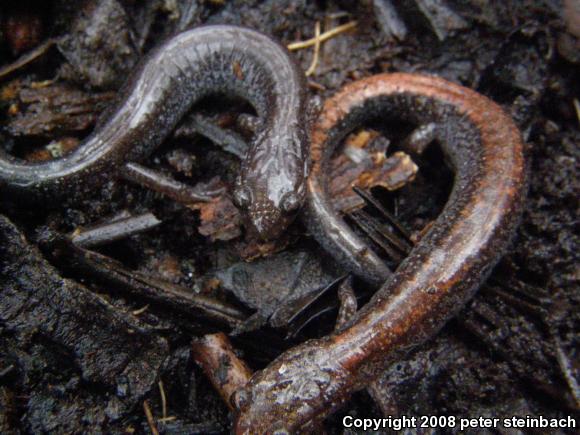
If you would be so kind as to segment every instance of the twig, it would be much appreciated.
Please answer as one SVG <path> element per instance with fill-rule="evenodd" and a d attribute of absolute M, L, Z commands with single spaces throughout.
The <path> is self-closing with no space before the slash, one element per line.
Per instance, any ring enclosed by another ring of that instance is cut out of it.
<path fill-rule="evenodd" d="M 1 379 L 8 374 L 16 367 L 12 364 L 7 367 L 3 369 L 0 370 L 0 379 Z"/>
<path fill-rule="evenodd" d="M 305 74 L 307 77 L 311 75 L 315 72 L 318 62 L 321 42 L 320 41 L 320 23 L 318 20 L 315 25 L 315 37 L 316 41 L 314 47 L 314 52 L 312 60 L 310 65 Z"/>
<path fill-rule="evenodd" d="M 189 118 L 188 122 L 177 129 L 175 133 L 175 137 L 188 137 L 194 134 L 199 134 L 205 137 L 226 151 L 242 159 L 246 156 L 248 145 L 242 136 L 235 132 L 216 125 L 215 121 L 206 116 L 199 114 L 195 114 Z"/>
<path fill-rule="evenodd" d="M 223 192 L 223 189 L 212 191 L 202 192 L 198 188 L 190 186 L 160 172 L 143 166 L 133 162 L 127 162 L 122 171 L 123 178 L 134 183 L 163 194 L 176 201 L 187 204 L 199 202 L 209 202 L 218 195 Z"/>
<path fill-rule="evenodd" d="M 147 400 L 144 400 L 143 405 L 143 407 L 146 417 L 148 423 L 152 434 L 155 435 L 159 435 L 159 432 L 156 426 L 156 424 Z"/>
<path fill-rule="evenodd" d="M 338 289 L 338 296 L 340 303 L 335 325 L 335 330 L 341 330 L 355 314 L 358 308 L 358 303 L 352 287 L 352 279 L 350 276 L 341 283 Z"/>
<path fill-rule="evenodd" d="M 406 242 L 412 245 L 411 235 L 395 217 L 394 215 L 389 212 L 375 199 L 370 194 L 366 192 L 362 189 L 356 186 L 353 186 L 353 190 L 358 196 L 362 198 L 365 203 L 373 208 L 383 215 L 393 227 L 397 229 L 402 236 L 404 236 Z"/>
<path fill-rule="evenodd" d="M 307 86 L 311 89 L 318 91 L 325 91 L 326 89 L 326 87 L 321 84 L 309 79 L 307 82 Z"/>
<path fill-rule="evenodd" d="M 317 38 L 312 38 L 304 41 L 300 41 L 292 43 L 287 45 L 288 51 L 293 51 L 310 47 L 323 42 L 349 30 L 353 29 L 358 25 L 357 21 L 352 21 L 345 24 L 334 28 L 328 31 L 323 33 Z"/>
<path fill-rule="evenodd" d="M 580 387 L 573 373 L 573 367 L 562 346 L 562 342 L 556 332 L 552 331 L 552 336 L 555 343 L 556 351 L 556 357 L 562 374 L 568 386 L 573 399 L 578 409 L 580 409 Z"/>
<path fill-rule="evenodd" d="M 377 230 L 375 223 L 369 215 L 362 210 L 355 210 L 347 215 L 357 227 L 363 231 L 371 240 L 384 250 L 391 260 L 399 263 L 403 260 L 403 256 L 389 245 L 390 240 L 385 237 L 388 233 L 384 233 Z"/>
<path fill-rule="evenodd" d="M 162 406 L 162 415 L 163 419 L 167 419 L 167 403 L 163 383 L 162 381 L 159 381 L 158 384 L 159 389 L 161 398 Z"/>
<path fill-rule="evenodd" d="M 71 241 L 77 246 L 83 248 L 88 248 L 113 242 L 130 236 L 136 234 L 147 231 L 157 226 L 163 222 L 152 213 L 149 212 L 135 216 L 132 216 L 102 225 L 75 232 L 70 237 Z"/>
<path fill-rule="evenodd" d="M 232 396 L 237 390 L 246 385 L 253 373 L 246 364 L 237 357 L 229 340 L 225 334 L 220 333 L 206 335 L 193 341 L 192 346 L 192 353 L 194 361 L 200 366 L 214 387 L 218 392 L 228 407 L 233 410 L 234 406 L 231 400 Z"/>
<path fill-rule="evenodd" d="M 47 52 L 57 41 L 54 39 L 49 39 L 32 50 L 26 53 L 10 64 L 0 68 L 0 80 L 5 78 L 14 72 L 26 66 Z"/>
<path fill-rule="evenodd" d="M 190 289 L 135 271 L 129 270 L 116 260 L 93 251 L 79 248 L 70 242 L 66 247 L 67 269 L 82 271 L 100 282 L 124 291 L 133 296 L 145 299 L 151 303 L 160 304 L 170 307 L 175 310 L 190 316 L 195 315 L 202 316 L 204 319 L 228 326 L 233 329 L 239 326 L 247 317 L 244 312 L 232 305 L 212 297 L 194 293 Z"/>
<path fill-rule="evenodd" d="M 149 304 L 146 304 L 145 306 L 139 309 L 132 311 L 132 314 L 135 316 L 137 316 L 143 313 L 149 308 Z"/>

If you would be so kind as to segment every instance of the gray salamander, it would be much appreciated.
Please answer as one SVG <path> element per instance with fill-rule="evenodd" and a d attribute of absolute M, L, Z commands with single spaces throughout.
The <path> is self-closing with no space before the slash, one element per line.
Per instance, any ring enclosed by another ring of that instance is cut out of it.
<path fill-rule="evenodd" d="M 177 35 L 153 50 L 135 71 L 124 87 L 117 105 L 104 122 L 71 153 L 62 158 L 40 163 L 25 162 L 0 151 L 0 188 L 30 197 L 81 196 L 108 180 L 112 171 L 122 171 L 126 162 L 143 160 L 163 141 L 189 109 L 204 97 L 216 94 L 240 97 L 252 104 L 262 121 L 248 153 L 243 160 L 241 170 L 234 189 L 234 203 L 248 215 L 252 228 L 263 238 L 275 238 L 290 223 L 303 201 L 305 194 L 305 181 L 308 171 L 308 148 L 306 95 L 304 75 L 290 57 L 285 48 L 267 36 L 250 29 L 226 25 L 201 26 Z"/>

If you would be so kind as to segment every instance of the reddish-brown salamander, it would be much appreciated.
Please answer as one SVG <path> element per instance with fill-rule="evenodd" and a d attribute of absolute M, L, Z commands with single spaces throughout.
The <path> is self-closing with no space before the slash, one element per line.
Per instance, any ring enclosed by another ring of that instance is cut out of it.
<path fill-rule="evenodd" d="M 352 83 L 327 102 L 314 130 L 312 150 L 313 171 L 307 185 L 309 191 L 307 215 L 318 239 L 328 250 L 360 272 L 368 265 L 372 278 L 389 277 L 369 303 L 343 328 L 328 337 L 309 341 L 284 353 L 265 369 L 255 374 L 247 386 L 236 394 L 235 401 L 239 411 L 235 427 L 238 434 L 291 433 L 308 430 L 313 421 L 321 419 L 346 400 L 352 392 L 365 386 L 372 375 L 402 354 L 435 334 L 471 297 L 505 250 L 518 223 L 525 194 L 525 174 L 522 139 L 516 126 L 498 105 L 476 92 L 435 77 L 411 74 L 383 74 Z M 338 218 L 325 199 L 324 169 L 329 158 L 344 136 L 363 121 L 381 114 L 397 117 L 420 124 L 435 122 L 437 126 L 436 136 L 455 173 L 453 191 L 441 215 L 392 276 L 374 260 L 370 260 Z"/>
<path fill-rule="evenodd" d="M 82 196 L 110 178 L 111 171 L 124 172 L 126 162 L 141 160 L 153 151 L 173 129 L 187 111 L 204 97 L 219 94 L 244 98 L 252 104 L 263 121 L 243 162 L 234 193 L 234 201 L 248 216 L 254 230 L 264 238 L 273 238 L 282 232 L 294 217 L 304 199 L 308 163 L 307 108 L 304 76 L 284 47 L 265 35 L 251 29 L 226 25 L 201 26 L 175 36 L 151 52 L 128 81 L 117 106 L 103 123 L 70 154 L 60 159 L 39 163 L 19 161 L 6 155 L 0 148 L 0 188 L 29 196 Z"/>

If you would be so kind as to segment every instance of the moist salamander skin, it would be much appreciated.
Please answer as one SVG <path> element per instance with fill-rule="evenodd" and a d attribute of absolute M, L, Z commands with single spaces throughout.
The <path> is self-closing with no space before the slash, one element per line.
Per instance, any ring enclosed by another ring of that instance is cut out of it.
<path fill-rule="evenodd" d="M 117 104 L 103 123 L 70 154 L 62 158 L 42 163 L 32 163 L 12 158 L 4 153 L 0 154 L 0 189 L 28 197 L 81 197 L 105 182 L 117 171 L 122 171 L 126 162 L 143 160 L 166 138 L 186 112 L 197 102 L 206 96 L 220 95 L 241 97 L 251 103 L 262 120 L 249 151 L 243 161 L 234 194 L 237 203 L 247 214 L 254 230 L 264 238 L 274 238 L 287 226 L 303 202 L 308 164 L 307 108 L 304 76 L 285 48 L 267 36 L 251 29 L 226 25 L 200 27 L 177 35 L 153 50 L 136 69 L 124 87 Z"/>
<path fill-rule="evenodd" d="M 323 418 L 347 400 L 351 393 L 361 388 L 387 365 L 408 350 L 433 336 L 473 295 L 507 247 L 519 222 L 526 191 L 525 168 L 521 134 L 509 116 L 495 103 L 474 91 L 435 77 L 413 74 L 382 74 L 349 84 L 327 102 L 314 128 L 311 149 L 313 165 L 307 188 L 304 220 L 319 242 L 346 268 L 368 278 L 376 283 L 382 279 L 382 286 L 367 305 L 342 329 L 324 338 L 308 341 L 284 353 L 265 369 L 254 374 L 247 386 L 235 394 L 238 413 L 235 429 L 237 434 L 258 433 L 295 433 L 311 430 L 315 422 Z M 392 274 L 376 260 L 365 257 L 369 250 L 363 250 L 329 205 L 324 173 L 329 157 L 345 135 L 367 118 L 392 114 L 420 125 L 431 122 L 437 123 L 437 139 L 455 174 L 453 190 L 444 210 L 408 256 Z"/>

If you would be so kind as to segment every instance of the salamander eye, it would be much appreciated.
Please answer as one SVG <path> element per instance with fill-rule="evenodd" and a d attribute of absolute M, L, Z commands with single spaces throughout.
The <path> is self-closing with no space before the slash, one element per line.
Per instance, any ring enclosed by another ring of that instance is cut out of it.
<path fill-rule="evenodd" d="M 239 208 L 247 208 L 250 206 L 251 198 L 251 194 L 250 190 L 246 187 L 240 187 L 235 189 L 233 196 L 233 200 L 235 205 Z"/>
<path fill-rule="evenodd" d="M 241 411 L 245 410 L 248 406 L 250 402 L 250 395 L 246 389 L 243 388 L 236 391 L 231 395 L 230 400 L 231 403 L 236 410 Z"/>
<path fill-rule="evenodd" d="M 300 198 L 296 193 L 292 192 L 288 192 L 282 197 L 281 202 L 281 206 L 282 210 L 286 213 L 291 213 L 297 211 L 301 204 Z"/>

